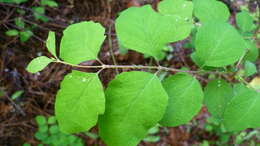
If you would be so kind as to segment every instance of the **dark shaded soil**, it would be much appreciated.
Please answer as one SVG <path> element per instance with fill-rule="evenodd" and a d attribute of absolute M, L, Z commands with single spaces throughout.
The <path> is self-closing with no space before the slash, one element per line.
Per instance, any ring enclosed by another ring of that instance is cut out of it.
<path fill-rule="evenodd" d="M 33 75 L 25 71 L 25 69 L 30 60 L 38 55 L 44 55 L 51 56 L 45 47 L 44 41 L 47 37 L 47 33 L 51 30 L 56 32 L 59 40 L 63 30 L 68 24 L 86 20 L 92 20 L 100 23 L 107 28 L 107 39 L 103 45 L 99 58 L 106 64 L 113 64 L 111 52 L 114 54 L 118 64 L 156 64 L 152 59 L 144 59 L 142 55 L 131 51 L 125 55 L 119 54 L 117 41 L 114 30 L 114 21 L 120 11 L 128 7 L 142 5 L 143 3 L 136 0 L 113 0 L 109 2 L 105 0 L 56 0 L 59 4 L 59 8 L 47 8 L 46 15 L 50 18 L 49 22 L 43 23 L 35 20 L 32 16 L 30 8 L 37 3 L 37 1 L 31 2 L 21 5 L 12 5 L 0 4 L 0 82 L 0 86 L 7 94 L 0 97 L 0 146 L 18 146 L 26 142 L 36 145 L 38 142 L 33 136 L 37 128 L 34 119 L 35 115 L 42 115 L 49 116 L 54 114 L 53 111 L 55 95 L 59 88 L 59 84 L 65 74 L 71 71 L 71 67 L 58 64 L 51 64 L 45 70 L 38 74 Z M 186 126 L 182 126 L 174 128 L 162 129 L 159 134 L 161 138 L 160 142 L 153 144 L 145 143 L 139 144 L 146 146 L 157 146 L 164 145 L 178 146 L 198 144 L 204 140 L 217 140 L 216 136 L 206 132 L 204 126 L 205 120 L 208 114 L 204 108 L 201 112 L 194 120 L 197 124 L 193 122 Z M 17 37 L 8 37 L 3 33 L 9 28 L 14 28 L 13 20 L 18 14 L 14 11 L 19 7 L 28 13 L 27 17 L 22 17 L 27 24 L 38 24 L 39 26 L 34 31 L 34 35 L 27 43 L 21 43 Z M 161 64 L 169 65 L 175 68 L 180 68 L 183 66 L 187 66 L 192 69 L 196 69 L 196 67 L 191 61 L 188 55 L 192 52 L 187 49 L 183 49 L 183 42 L 172 44 L 176 48 L 174 52 L 170 52 L 172 59 L 162 61 Z M 99 75 L 105 86 L 117 73 L 113 70 L 105 70 Z M 103 145 L 102 142 L 91 139 L 84 135 L 80 135 L 85 141 L 87 145 Z M 18 90 L 23 90 L 24 94 L 13 103 L 9 99 L 12 94 Z M 232 5 L 226 0 L 233 13 L 240 11 L 236 5 Z M 152 3 L 155 7 L 159 0 L 146 0 L 145 3 Z M 83 62 L 83 64 L 95 65 L 99 62 Z M 199 78 L 202 83 L 206 83 L 208 78 Z M 95 72 L 95 70 L 87 70 L 85 71 Z M 111 40 L 112 45 L 108 44 Z M 94 127 L 93 131 L 97 131 Z"/>

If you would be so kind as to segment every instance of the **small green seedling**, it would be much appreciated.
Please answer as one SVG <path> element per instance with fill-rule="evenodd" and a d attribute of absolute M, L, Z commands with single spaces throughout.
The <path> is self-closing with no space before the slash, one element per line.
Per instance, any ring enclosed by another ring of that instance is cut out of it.
<path fill-rule="evenodd" d="M 7 30 L 5 33 L 7 36 L 15 36 L 19 37 L 21 42 L 25 42 L 29 40 L 33 35 L 33 29 L 38 26 L 36 24 L 30 25 L 32 24 L 26 24 L 23 19 L 24 15 L 25 17 L 25 12 L 23 9 L 19 9 L 18 7 L 17 12 L 18 12 L 20 16 L 15 18 L 14 22 L 16 28 Z M 46 22 L 49 20 L 45 15 L 45 9 L 46 6 L 51 7 L 58 7 L 58 4 L 53 0 L 41 0 L 39 4 L 39 6 L 36 6 L 31 8 L 33 13 L 34 18 L 41 21 Z M 0 0 L 0 2 L 7 3 L 21 4 L 26 2 L 29 0 Z"/>
<path fill-rule="evenodd" d="M 35 119 L 38 126 L 38 129 L 37 132 L 35 133 L 35 137 L 38 141 L 39 139 L 40 144 L 37 145 L 40 146 L 46 145 L 50 146 L 82 146 L 84 145 L 82 141 L 79 137 L 69 134 L 65 134 L 61 132 L 60 131 L 58 126 L 56 122 L 56 118 L 53 116 L 46 118 L 43 116 L 36 116 L 36 118 Z M 26 144 L 23 145 L 26 146 Z M 29 145 L 28 143 L 27 145 Z"/>

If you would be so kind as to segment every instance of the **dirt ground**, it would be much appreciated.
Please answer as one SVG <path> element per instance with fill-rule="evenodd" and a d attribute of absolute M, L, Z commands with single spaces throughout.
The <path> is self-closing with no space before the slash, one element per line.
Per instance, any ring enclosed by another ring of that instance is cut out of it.
<path fill-rule="evenodd" d="M 59 8 L 47 8 L 46 14 L 51 21 L 44 23 L 34 20 L 29 8 L 38 1 L 31 1 L 26 3 L 22 7 L 18 5 L 10 5 L 0 4 L 0 87 L 6 94 L 0 97 L 0 146 L 18 146 L 26 142 L 37 145 L 38 141 L 33 136 L 37 128 L 34 118 L 37 115 L 43 115 L 48 116 L 53 115 L 54 101 L 56 92 L 59 88 L 59 84 L 65 74 L 71 71 L 71 67 L 59 64 L 51 64 L 43 71 L 37 74 L 31 74 L 24 70 L 30 61 L 38 55 L 52 56 L 46 51 L 45 42 L 49 30 L 55 31 L 59 42 L 64 28 L 73 22 L 73 23 L 85 20 L 92 20 L 100 23 L 106 28 L 108 37 L 103 45 L 99 58 L 106 64 L 113 64 L 112 53 L 115 57 L 118 64 L 156 64 L 153 60 L 144 58 L 139 54 L 131 51 L 125 55 L 121 55 L 118 50 L 118 45 L 114 29 L 114 21 L 120 11 L 131 6 L 139 6 L 145 3 L 151 3 L 155 8 L 159 0 L 73 0 L 55 0 L 59 3 Z M 219 138 L 215 135 L 207 132 L 204 127 L 205 120 L 209 115 L 204 107 L 200 114 L 194 118 L 194 120 L 187 125 L 174 128 L 168 128 L 167 132 L 162 128 L 158 134 L 162 137 L 160 141 L 152 144 L 143 142 L 139 145 L 146 146 L 164 146 L 168 145 L 175 146 L 184 146 L 197 145 L 204 140 L 215 140 Z M 33 37 L 26 43 L 21 43 L 17 37 L 7 37 L 4 32 L 9 28 L 13 28 L 12 20 L 18 15 L 15 11 L 18 7 L 25 10 L 29 15 L 23 18 L 26 23 L 39 25 L 34 31 Z M 172 53 L 173 57 L 169 60 L 165 60 L 160 63 L 165 64 L 169 64 L 175 68 L 180 68 L 183 66 L 188 66 L 192 69 L 197 69 L 189 57 L 190 50 L 182 48 L 183 42 L 172 44 L 176 49 Z M 117 73 L 113 70 L 104 70 L 100 76 L 105 86 Z M 99 140 L 94 140 L 84 135 L 80 135 L 84 140 L 87 145 L 105 145 Z M 229 7 L 233 15 L 239 10 L 236 2 L 232 3 L 228 0 L 223 0 Z M 11 102 L 10 99 L 11 94 L 18 90 L 23 90 L 24 92 L 21 98 Z M 82 64 L 94 65 L 99 63 L 91 61 Z M 207 78 L 199 78 L 202 83 L 207 83 Z M 97 131 L 94 127 L 91 131 Z M 88 71 L 93 72 L 96 70 L 89 70 Z M 253 4 L 252 9 L 256 6 Z M 233 80 L 231 76 L 229 80 Z"/>

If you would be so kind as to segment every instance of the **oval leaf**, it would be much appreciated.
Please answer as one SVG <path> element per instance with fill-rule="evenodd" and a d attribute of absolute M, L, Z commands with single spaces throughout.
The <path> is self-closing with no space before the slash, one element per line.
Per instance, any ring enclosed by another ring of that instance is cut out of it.
<path fill-rule="evenodd" d="M 239 60 L 240 58 L 244 53 L 246 48 L 244 39 L 240 35 L 230 24 L 223 22 L 210 22 L 212 23 L 207 23 L 201 26 L 198 31 L 196 35 L 196 39 L 195 43 L 196 49 L 196 55 L 204 62 L 203 65 L 204 66 L 220 67 L 232 64 Z"/>
<path fill-rule="evenodd" d="M 20 32 L 14 29 L 11 29 L 5 32 L 7 36 L 17 36 L 19 33 Z"/>
<path fill-rule="evenodd" d="M 224 113 L 223 120 L 225 127 L 230 131 L 238 131 L 243 130 L 247 128 L 255 128 L 260 127 L 260 94 L 254 90 L 250 89 L 245 86 L 241 84 L 237 86 L 236 87 L 235 92 L 235 96 L 232 98 L 228 104 Z"/>
<path fill-rule="evenodd" d="M 250 15 L 248 11 L 243 11 L 241 12 L 236 14 L 236 22 L 239 28 L 244 32 L 249 32 L 255 29 L 256 27 L 254 23 L 254 21 L 252 17 Z"/>
<path fill-rule="evenodd" d="M 189 1 L 183 0 L 165 0 L 161 2 L 160 2 L 158 6 L 158 11 L 165 16 L 171 21 L 171 25 L 169 29 L 173 30 L 172 31 L 172 36 L 173 34 L 172 40 L 169 41 L 172 42 L 173 42 L 185 39 L 187 37 L 188 37 L 191 32 L 193 25 L 192 21 L 193 3 Z"/>
<path fill-rule="evenodd" d="M 56 51 L 56 45 L 55 32 L 49 31 L 48 37 L 46 41 L 46 45 L 48 49 L 48 50 L 51 54 L 57 58 Z"/>
<path fill-rule="evenodd" d="M 177 15 L 163 15 L 156 12 L 152 9 L 150 5 L 146 5 L 142 7 L 132 7 L 122 12 L 116 21 L 116 29 L 117 35 L 120 41 L 124 46 L 128 48 L 142 53 L 148 55 L 155 57 L 158 61 L 163 55 L 162 51 L 167 43 L 177 41 L 183 39 L 189 35 L 191 28 L 191 21 Z M 189 22 L 187 25 L 187 20 Z"/>
<path fill-rule="evenodd" d="M 41 57 L 34 58 L 29 64 L 26 69 L 28 72 L 35 73 L 40 71 L 44 69 L 47 65 L 53 61 L 53 60 L 45 56 L 39 56 Z"/>
<path fill-rule="evenodd" d="M 163 86 L 168 94 L 169 96 L 169 100 L 165 115 L 164 116 L 160 122 L 163 126 L 176 126 L 180 125 L 185 124 L 193 118 L 200 110 L 202 106 L 203 98 L 203 92 L 201 88 L 200 84 L 195 78 L 190 75 L 182 73 L 167 77 L 163 82 Z"/>
<path fill-rule="evenodd" d="M 211 114 L 214 117 L 221 120 L 227 104 L 233 96 L 233 90 L 231 86 L 224 80 L 213 80 L 209 82 L 205 88 L 204 94 L 205 96 L 204 101 L 206 105 L 208 110 Z"/>
<path fill-rule="evenodd" d="M 257 61 L 259 55 L 259 51 L 256 45 L 256 42 L 250 41 L 246 41 L 247 50 L 248 48 L 249 52 L 246 54 L 245 59 L 245 60 L 249 60 L 249 61 L 253 62 Z"/>
<path fill-rule="evenodd" d="M 192 18 L 193 7 L 193 3 L 191 1 L 181 0 L 163 0 L 163 1 L 159 3 L 158 8 L 159 12 L 166 15 L 177 15 L 181 17 L 189 19 Z"/>
<path fill-rule="evenodd" d="M 66 133 L 75 133 L 80 132 L 87 131 L 91 128 L 96 125 L 99 114 L 103 114 L 105 109 L 105 99 L 102 85 L 96 73 L 85 73 L 78 71 L 72 71 L 72 73 L 66 75 L 64 79 L 61 83 L 61 89 L 58 91 L 57 96 L 55 103 L 55 113 L 57 120 L 59 124 L 60 130 Z"/>
<path fill-rule="evenodd" d="M 249 61 L 245 61 L 244 68 L 246 77 L 248 77 L 254 75 L 256 72 L 257 74 L 257 68 L 255 64 Z"/>
<path fill-rule="evenodd" d="M 84 61 L 93 60 L 97 59 L 97 56 L 101 46 L 105 38 L 104 34 L 105 30 L 99 23 L 95 23 L 91 21 L 89 22 L 83 22 L 71 25 L 64 30 L 63 35 L 61 42 L 60 49 L 60 57 L 65 61 L 69 63 L 76 64 L 78 64 Z"/>
<path fill-rule="evenodd" d="M 167 103 L 168 98 L 167 94 L 163 88 L 160 81 L 157 76 L 149 73 L 133 71 L 134 72 L 125 72 L 117 75 L 115 79 L 111 81 L 106 91 L 106 109 L 105 114 L 101 116 L 99 123 L 99 128 L 101 137 L 107 145 L 112 146 L 134 146 L 138 144 L 146 135 L 149 129 L 157 124 L 157 123 L 162 117 L 164 113 Z"/>
<path fill-rule="evenodd" d="M 203 23 L 213 21 L 226 22 L 228 19 L 230 15 L 230 13 L 228 7 L 223 3 L 219 1 L 213 0 L 193 0 L 194 6 L 194 15 Z"/>

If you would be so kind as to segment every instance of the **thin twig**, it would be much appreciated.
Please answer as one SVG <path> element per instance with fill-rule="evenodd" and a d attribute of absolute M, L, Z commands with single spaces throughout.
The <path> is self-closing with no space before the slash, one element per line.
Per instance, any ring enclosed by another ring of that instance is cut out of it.
<path fill-rule="evenodd" d="M 106 64 L 94 66 L 90 66 L 78 65 L 72 64 L 58 60 L 57 59 L 56 63 L 60 63 L 68 65 L 75 67 L 81 68 L 96 69 L 127 69 L 144 69 L 157 70 L 161 71 L 176 72 L 181 72 L 193 74 L 202 73 L 208 73 L 219 74 L 223 74 L 220 72 L 206 72 L 202 70 L 200 71 L 194 71 L 184 70 L 173 68 L 166 67 L 162 66 L 152 66 L 136 65 L 106 65 Z"/>
<path fill-rule="evenodd" d="M 114 55 L 113 50 L 113 46 L 111 34 L 112 30 L 111 32 L 112 28 L 112 24 L 113 26 L 112 22 L 109 26 L 109 31 L 108 40 L 109 46 L 109 50 L 112 60 L 115 66 L 116 64 L 117 66 L 117 62 Z M 116 73 L 119 74 L 118 68 L 117 70 L 116 68 Z"/>

